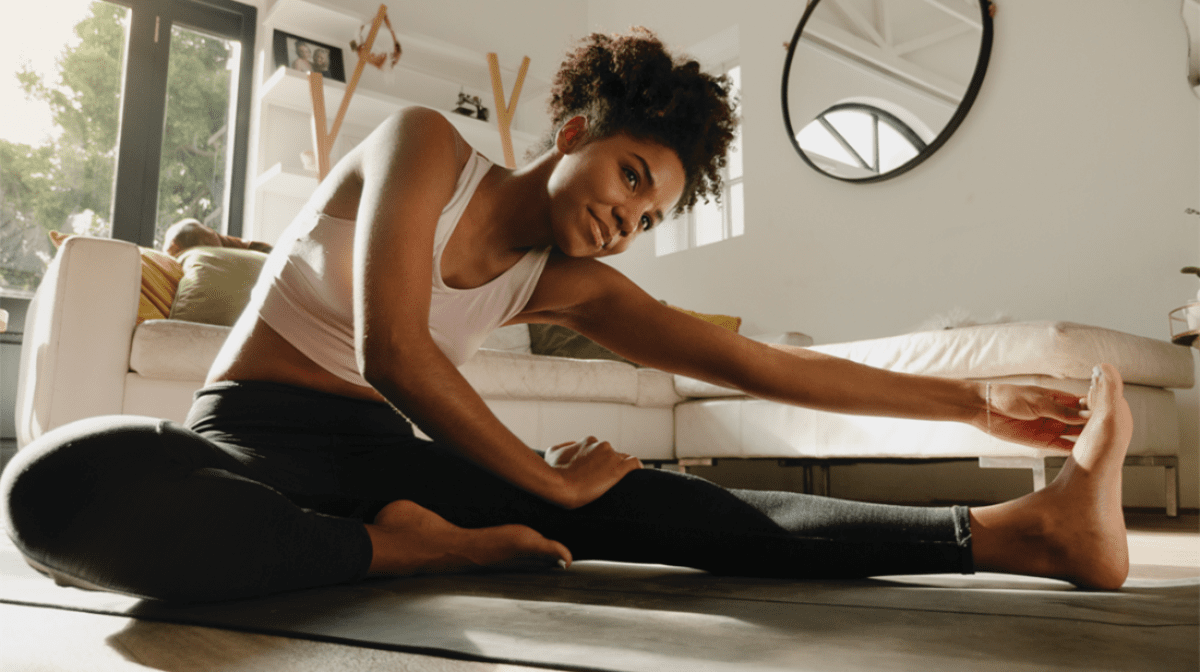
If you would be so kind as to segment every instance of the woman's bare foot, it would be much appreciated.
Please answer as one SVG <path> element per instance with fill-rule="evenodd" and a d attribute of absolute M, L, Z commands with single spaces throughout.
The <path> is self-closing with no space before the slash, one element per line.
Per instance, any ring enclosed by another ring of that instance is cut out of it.
<path fill-rule="evenodd" d="M 547 539 L 529 527 L 521 525 L 509 525 L 476 529 L 465 529 L 452 524 L 440 516 L 410 501 L 399 500 L 383 508 L 372 523 L 365 526 L 372 541 L 373 553 L 369 574 L 398 576 L 421 574 L 459 572 L 487 568 L 515 569 L 556 565 L 560 561 L 569 566 L 572 560 L 570 552 L 562 544 Z"/>
<path fill-rule="evenodd" d="M 979 570 L 1043 576 L 1067 580 L 1083 588 L 1116 589 L 1122 586 L 1129 572 L 1128 547 L 1122 507 L 1122 466 L 1132 434 L 1132 416 L 1123 396 L 1123 383 L 1115 367 L 1105 364 L 1097 366 L 1086 402 L 1092 414 L 1059 476 L 1045 489 L 999 505 L 971 509 L 972 543 L 976 565 Z"/>

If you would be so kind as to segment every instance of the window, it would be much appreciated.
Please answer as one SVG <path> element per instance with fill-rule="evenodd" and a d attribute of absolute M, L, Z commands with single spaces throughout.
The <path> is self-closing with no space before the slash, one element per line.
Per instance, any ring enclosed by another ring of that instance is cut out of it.
<path fill-rule="evenodd" d="M 723 189 L 719 200 L 699 201 L 689 213 L 678 215 L 656 227 L 655 245 L 658 256 L 706 245 L 742 235 L 744 231 L 744 206 L 742 130 L 739 124 L 728 153 L 726 166 L 722 170 Z M 732 82 L 734 95 L 740 97 L 741 85 L 740 66 L 735 65 L 724 70 Z"/>
<path fill-rule="evenodd" d="M 897 116 L 876 106 L 863 103 L 842 103 L 833 106 L 820 113 L 797 134 L 797 140 L 804 151 L 815 161 L 824 160 L 821 167 L 838 174 L 854 177 L 865 177 L 888 172 L 906 163 L 918 155 L 927 146 L 916 131 Z"/>
<path fill-rule="evenodd" d="M 10 21 L 0 31 L 0 63 L 11 63 L 16 77 L 0 78 L 0 102 L 17 123 L 0 124 L 0 293 L 21 295 L 35 289 L 54 252 L 46 233 L 53 230 L 115 237 L 151 247 L 160 243 L 165 229 L 182 217 L 194 217 L 234 236 L 241 232 L 256 8 L 228 0 L 44 0 L 38 22 Z"/>

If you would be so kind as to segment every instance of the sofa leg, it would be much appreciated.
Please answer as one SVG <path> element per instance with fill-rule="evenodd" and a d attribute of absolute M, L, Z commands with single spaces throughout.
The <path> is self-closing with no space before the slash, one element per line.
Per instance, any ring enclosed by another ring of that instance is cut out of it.
<path fill-rule="evenodd" d="M 714 459 L 708 458 L 681 458 L 670 462 L 664 461 L 659 461 L 651 464 L 662 470 L 674 471 L 680 473 L 687 473 L 687 468 L 693 466 L 711 466 L 715 463 Z"/>
<path fill-rule="evenodd" d="M 1038 457 L 979 457 L 979 464 L 980 468 L 1026 468 L 1032 470 L 1033 482 L 1033 487 L 1035 491 L 1042 489 L 1046 486 L 1046 460 Z"/>
<path fill-rule="evenodd" d="M 1179 472 L 1177 464 L 1164 465 L 1165 497 L 1166 513 L 1168 517 L 1177 517 L 1179 504 Z"/>
<path fill-rule="evenodd" d="M 802 468 L 801 477 L 801 491 L 805 494 L 814 494 L 824 496 L 831 496 L 831 471 L 829 463 L 824 461 L 808 459 L 794 459 L 783 458 L 776 460 L 781 467 L 798 467 Z"/>
<path fill-rule="evenodd" d="M 829 497 L 831 490 L 830 477 L 830 466 L 825 463 L 811 463 L 804 466 L 804 483 L 805 493 Z"/>
<path fill-rule="evenodd" d="M 1177 517 L 1179 506 L 1179 481 L 1178 458 L 1174 456 L 1126 456 L 1123 466 L 1164 467 L 1165 510 L 1168 517 Z M 1034 490 L 1044 489 L 1046 483 L 1046 469 L 1062 468 L 1067 460 L 1063 457 L 1032 458 L 1028 457 L 979 457 L 980 468 L 1029 468 L 1033 470 Z"/>

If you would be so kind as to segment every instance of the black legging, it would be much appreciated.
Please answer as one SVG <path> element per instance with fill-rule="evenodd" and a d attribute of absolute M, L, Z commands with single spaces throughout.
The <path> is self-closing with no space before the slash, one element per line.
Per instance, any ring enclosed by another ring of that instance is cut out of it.
<path fill-rule="evenodd" d="M 845 578 L 889 574 L 969 572 L 973 569 L 966 507 L 935 508 L 876 505 L 791 493 L 724 489 L 697 477 L 650 469 L 633 471 L 599 499 L 576 510 L 564 510 L 512 486 L 435 443 L 415 437 L 409 424 L 388 405 L 353 400 L 276 383 L 221 383 L 198 392 L 186 429 L 172 422 L 132 416 L 110 416 L 80 421 L 53 431 L 20 450 L 4 473 L 0 489 L 7 503 L 9 535 L 33 564 L 59 577 L 141 597 L 186 601 L 231 599 L 358 580 L 366 574 L 373 550 L 364 526 L 387 502 L 412 500 L 460 526 L 472 528 L 522 523 L 567 546 L 577 560 L 597 559 L 682 565 L 724 574 L 802 578 Z"/>

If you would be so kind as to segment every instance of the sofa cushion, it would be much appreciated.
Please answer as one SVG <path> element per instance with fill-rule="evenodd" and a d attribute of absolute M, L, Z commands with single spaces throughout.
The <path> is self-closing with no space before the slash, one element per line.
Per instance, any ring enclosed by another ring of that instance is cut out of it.
<path fill-rule="evenodd" d="M 460 370 L 481 396 L 494 399 L 533 399 L 612 402 L 651 407 L 669 407 L 681 399 L 675 392 L 670 374 L 648 369 L 636 369 L 630 365 L 605 360 L 578 360 L 485 349 L 481 349 Z M 139 325 L 134 333 L 129 369 L 145 378 L 202 381 L 230 331 L 230 327 L 175 320 L 150 320 Z"/>
<path fill-rule="evenodd" d="M 475 389 L 485 398 L 522 399 L 554 399 L 584 401 L 603 401 L 635 404 L 638 399 L 638 370 L 626 363 L 603 360 L 581 360 L 493 350 L 480 350 L 459 369 Z"/>
<path fill-rule="evenodd" d="M 1188 349 L 1163 341 L 1099 327 L 1068 322 L 1038 321 L 972 326 L 836 344 L 813 346 L 813 350 L 890 370 L 957 378 L 990 378 L 1019 375 L 1044 375 L 1059 379 L 1090 379 L 1095 364 L 1106 362 L 1116 366 L 1126 383 L 1173 388 L 1188 388 L 1194 385 L 1192 355 Z"/>
<path fill-rule="evenodd" d="M 230 327 L 169 319 L 165 320 L 149 320 L 138 325 L 133 336 L 130 358 L 130 370 L 147 378 L 202 381 L 230 331 Z"/>
<path fill-rule="evenodd" d="M 586 360 L 607 360 L 625 363 L 637 367 L 642 366 L 627 359 L 576 331 L 558 324 L 528 324 L 530 339 L 530 353 L 538 355 Z"/>
<path fill-rule="evenodd" d="M 481 346 L 482 348 L 514 352 L 531 353 L 531 343 L 529 325 L 525 324 L 517 324 L 499 328 L 490 333 Z"/>
<path fill-rule="evenodd" d="M 249 250 L 212 247 L 197 247 L 185 251 L 179 258 L 183 271 L 170 311 L 170 318 L 214 325 L 232 326 L 249 302 L 250 294 L 267 257 L 265 253 Z"/>
<path fill-rule="evenodd" d="M 964 423 L 848 415 L 741 397 L 728 399 L 695 399 L 675 406 L 677 458 L 696 457 L 862 459 L 896 459 L 967 458 L 985 456 L 1064 456 L 1062 451 L 1028 447 L 998 439 Z M 1136 421 L 1129 449 L 1129 455 L 1173 455 L 1179 448 L 1179 422 L 1174 393 L 1160 388 L 1126 384 L 1124 391 Z M 1047 386 L 1080 395 L 1085 394 L 1090 381 L 1030 375 L 998 378 L 994 382 Z"/>
<path fill-rule="evenodd" d="M 642 367 L 637 369 L 637 398 L 636 405 L 640 407 L 657 408 L 670 408 L 684 399 L 676 390 L 674 382 L 674 375 L 660 370 Z"/>
<path fill-rule="evenodd" d="M 663 303 L 678 311 L 729 330 L 738 333 L 742 322 L 742 318 L 737 316 L 732 316 L 720 314 L 711 314 L 698 312 Z"/>
<path fill-rule="evenodd" d="M 812 346 L 812 350 L 889 370 L 954 378 L 979 379 L 1026 375 L 1042 375 L 1057 379 L 1089 380 L 1094 365 L 1105 362 L 1115 365 L 1127 383 L 1156 387 L 1189 388 L 1194 382 L 1192 356 L 1188 349 L 1167 342 L 1103 328 L 1067 322 L 1043 321 L 984 325 L 915 333 L 868 340 Z M 741 395 L 739 391 L 677 375 L 676 390 L 685 397 L 710 398 Z"/>

